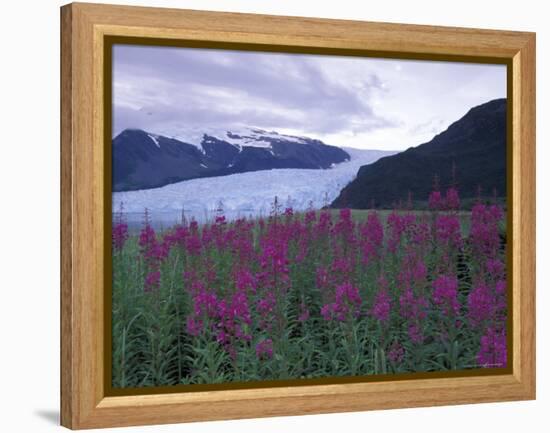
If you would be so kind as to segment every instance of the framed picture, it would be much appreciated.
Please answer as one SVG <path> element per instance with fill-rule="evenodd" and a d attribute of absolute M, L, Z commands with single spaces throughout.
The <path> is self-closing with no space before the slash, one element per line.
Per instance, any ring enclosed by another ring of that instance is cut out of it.
<path fill-rule="evenodd" d="M 72 3 L 61 8 L 62 77 L 61 174 L 62 213 L 61 324 L 61 424 L 72 429 L 530 399 L 535 399 L 535 35 L 531 33 Z"/>

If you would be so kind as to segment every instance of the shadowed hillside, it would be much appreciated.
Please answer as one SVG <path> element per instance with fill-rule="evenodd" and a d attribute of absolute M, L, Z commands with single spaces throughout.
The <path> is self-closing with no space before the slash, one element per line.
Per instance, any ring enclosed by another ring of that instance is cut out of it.
<path fill-rule="evenodd" d="M 374 207 L 391 207 L 400 200 L 406 200 L 410 191 L 413 201 L 425 201 L 432 190 L 436 174 L 443 189 L 456 181 L 462 199 L 477 197 L 480 187 L 485 195 L 492 195 L 494 190 L 500 198 L 506 196 L 506 99 L 497 99 L 473 108 L 463 117 L 454 123 L 445 131 L 437 135 L 430 141 L 395 155 L 382 158 L 374 163 L 360 167 L 356 179 L 346 186 L 331 205 L 337 208 L 348 207 L 359 209 Z"/>

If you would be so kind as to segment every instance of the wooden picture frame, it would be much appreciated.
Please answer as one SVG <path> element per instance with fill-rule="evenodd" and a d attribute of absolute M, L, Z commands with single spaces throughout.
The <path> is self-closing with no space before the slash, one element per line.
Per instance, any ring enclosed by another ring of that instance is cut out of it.
<path fill-rule="evenodd" d="M 321 413 L 535 399 L 535 33 L 274 16 L 74 3 L 61 7 L 61 416 L 61 425 L 74 429 Z M 190 44 L 213 44 L 288 52 L 334 52 L 417 59 L 448 60 L 475 59 L 509 64 L 510 120 L 511 160 L 512 258 L 512 366 L 506 374 L 443 376 L 295 386 L 263 387 L 138 395 L 108 395 L 105 377 L 105 356 L 106 328 L 104 280 L 110 265 L 105 259 L 103 245 L 111 240 L 106 221 L 111 218 L 104 197 L 110 186 L 106 184 L 104 174 L 110 159 L 105 150 L 105 127 L 104 62 L 108 54 L 105 41 L 113 37 L 131 37 L 186 41 Z"/>

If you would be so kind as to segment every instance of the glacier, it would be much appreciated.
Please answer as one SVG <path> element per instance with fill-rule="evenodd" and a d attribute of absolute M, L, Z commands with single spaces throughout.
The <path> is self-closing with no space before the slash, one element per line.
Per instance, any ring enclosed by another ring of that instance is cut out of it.
<path fill-rule="evenodd" d="M 188 219 L 193 218 L 200 222 L 207 222 L 212 220 L 221 207 L 227 219 L 264 216 L 269 215 L 275 196 L 283 208 L 291 207 L 295 210 L 300 211 L 310 208 L 319 209 L 333 201 L 338 195 L 343 187 L 353 180 L 361 166 L 373 163 L 382 157 L 398 153 L 394 151 L 364 150 L 352 148 L 343 148 L 352 158 L 329 169 L 275 169 L 188 180 L 152 189 L 112 193 L 112 208 L 114 213 L 122 209 L 129 226 L 135 226 L 142 223 L 146 208 L 151 222 L 156 226 L 169 226 L 181 221 L 182 209 Z"/>

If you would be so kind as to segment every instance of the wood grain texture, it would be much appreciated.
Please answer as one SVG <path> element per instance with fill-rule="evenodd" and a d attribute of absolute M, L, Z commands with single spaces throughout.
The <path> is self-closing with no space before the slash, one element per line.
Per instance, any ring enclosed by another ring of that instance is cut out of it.
<path fill-rule="evenodd" d="M 85 4 L 65 5 L 61 11 L 61 99 L 61 424 L 72 429 L 318 413 L 529 399 L 535 398 L 535 36 L 531 33 L 317 19 Z M 457 56 L 488 58 L 513 62 L 512 202 L 513 226 L 513 324 L 514 346 L 513 374 L 506 375 L 273 388 L 213 391 L 120 397 L 106 397 L 103 386 L 103 272 L 103 244 L 104 234 L 103 169 L 106 156 L 103 150 L 103 36 L 130 36 L 197 41 L 229 42 L 293 47 L 366 50 L 398 56 L 426 57 Z"/>
<path fill-rule="evenodd" d="M 62 33 L 61 44 L 61 81 L 60 85 L 61 95 L 61 159 L 60 163 L 61 171 L 60 177 L 61 181 L 61 218 L 60 235 L 61 255 L 60 259 L 61 269 L 61 303 L 60 307 L 61 315 L 61 372 L 60 376 L 61 402 L 61 424 L 68 427 L 72 426 L 73 401 L 75 397 L 72 370 L 73 361 L 72 338 L 73 333 L 72 324 L 72 234 L 72 146 L 72 131 L 71 127 L 72 101 L 72 14 L 70 8 L 62 8 L 61 13 L 61 29 Z"/>
<path fill-rule="evenodd" d="M 536 228 L 536 151 L 535 140 L 536 132 L 535 117 L 536 98 L 535 91 L 536 81 L 535 54 L 535 37 L 533 36 L 514 58 L 514 74 L 517 74 L 517 86 L 514 86 L 514 116 L 517 112 L 518 121 L 514 123 L 514 146 L 519 157 L 514 162 L 513 178 L 517 183 L 513 206 L 518 229 L 514 240 L 519 263 L 513 270 L 518 279 L 514 283 L 514 312 L 519 309 L 519 316 L 514 331 L 519 327 L 515 340 L 518 344 L 517 351 L 517 378 L 531 395 L 535 399 L 536 379 L 535 333 L 536 329 L 535 286 L 536 262 L 535 258 Z"/>

